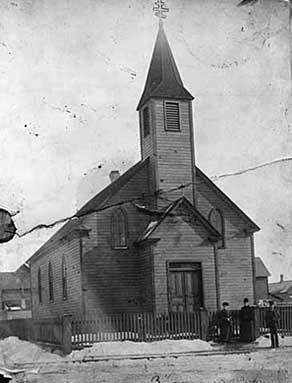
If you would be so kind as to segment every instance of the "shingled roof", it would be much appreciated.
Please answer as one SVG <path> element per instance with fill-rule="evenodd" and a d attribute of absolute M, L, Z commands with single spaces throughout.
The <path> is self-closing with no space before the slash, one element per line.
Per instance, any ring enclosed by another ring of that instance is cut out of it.
<path fill-rule="evenodd" d="M 197 166 L 196 169 L 196 176 L 198 180 L 199 178 L 204 182 L 209 185 L 212 190 L 221 198 L 225 201 L 227 205 L 229 205 L 231 209 L 235 211 L 240 218 L 249 226 L 251 232 L 256 232 L 260 230 L 260 227 L 256 225 L 256 223 L 251 220 L 230 198 L 204 173 Z"/>
<path fill-rule="evenodd" d="M 102 208 L 111 197 L 117 192 L 140 170 L 144 167 L 148 166 L 149 160 L 147 157 L 147 159 L 140 161 L 129 169 L 123 174 L 118 178 L 106 187 L 90 200 L 76 213 L 75 217 L 70 220 L 64 225 L 27 260 L 26 263 L 30 263 L 34 259 L 49 249 L 56 243 L 67 236 L 75 230 L 86 231 L 86 227 L 82 225 L 83 221 L 82 218 L 87 215 L 97 210 Z"/>
<path fill-rule="evenodd" d="M 255 261 L 256 277 L 269 277 L 271 275 L 269 271 L 268 270 L 260 257 L 255 257 Z"/>
<path fill-rule="evenodd" d="M 9 290 L 11 289 L 30 288 L 30 283 L 29 274 L 27 278 L 20 274 L 15 272 L 0 272 L 0 290 L 4 290 L 8 289 Z"/>
<path fill-rule="evenodd" d="M 292 280 L 287 280 L 285 281 L 273 283 L 269 283 L 269 292 L 272 294 L 278 295 L 279 294 L 284 294 L 288 293 L 288 292 L 292 294 Z"/>
<path fill-rule="evenodd" d="M 173 56 L 162 25 L 160 24 L 158 33 L 154 48 L 150 65 L 144 89 L 140 100 L 136 110 L 139 110 L 151 97 L 158 98 L 168 98 L 189 100 L 193 100 L 193 96 L 185 89 Z"/>

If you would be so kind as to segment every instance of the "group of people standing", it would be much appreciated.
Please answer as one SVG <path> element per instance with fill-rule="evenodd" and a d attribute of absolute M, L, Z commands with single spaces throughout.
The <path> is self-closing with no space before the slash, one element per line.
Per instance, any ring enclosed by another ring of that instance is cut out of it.
<path fill-rule="evenodd" d="M 255 340 L 254 312 L 253 308 L 249 304 L 248 298 L 244 298 L 243 302 L 243 306 L 239 313 L 240 335 L 240 341 L 246 343 L 251 342 Z M 217 320 L 219 325 L 220 331 L 220 341 L 225 343 L 226 342 L 230 342 L 232 335 L 232 317 L 230 311 L 228 310 L 229 302 L 222 302 L 223 309 L 218 313 Z M 265 317 L 266 325 L 270 331 L 271 343 L 271 347 L 274 348 L 279 347 L 279 343 L 277 329 L 278 324 L 279 320 L 279 314 L 277 310 L 275 310 L 274 303 L 273 301 L 269 301 L 269 308 L 266 313 Z"/>

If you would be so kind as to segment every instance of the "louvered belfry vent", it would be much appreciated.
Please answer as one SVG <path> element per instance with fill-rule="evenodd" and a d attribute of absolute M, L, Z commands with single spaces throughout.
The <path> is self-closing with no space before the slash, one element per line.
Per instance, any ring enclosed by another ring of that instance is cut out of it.
<path fill-rule="evenodd" d="M 171 131 L 179 131 L 180 129 L 180 124 L 179 107 L 179 103 L 175 102 L 165 102 L 165 129 Z"/>

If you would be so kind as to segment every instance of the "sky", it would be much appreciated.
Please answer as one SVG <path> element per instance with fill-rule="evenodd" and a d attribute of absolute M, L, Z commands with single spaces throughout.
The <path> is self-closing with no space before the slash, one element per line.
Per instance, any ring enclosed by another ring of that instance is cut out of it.
<path fill-rule="evenodd" d="M 108 173 L 115 168 L 123 172 L 140 160 L 137 105 L 142 92 L 158 27 L 158 21 L 152 13 L 153 2 L 149 0 L 12 0 L 0 0 L 0 115 L 1 127 L 0 158 L 1 164 L 0 205 L 13 213 L 18 211 L 15 221 L 20 235 L 39 224 L 47 224 L 74 214 L 79 207 L 109 183 Z M 284 161 L 257 168 L 261 164 L 291 157 L 291 144 L 292 109 L 288 19 L 288 4 L 280 0 L 262 0 L 252 6 L 237 7 L 238 0 L 169 0 L 165 3 L 170 9 L 165 25 L 165 30 L 185 87 L 194 95 L 195 147 L 197 165 L 212 178 L 262 229 L 256 236 L 256 255 L 261 256 L 272 274 L 271 280 L 278 280 L 280 272 L 292 280 L 292 235 L 292 208 L 291 161 Z M 38 230 L 21 238 L 16 237 L 10 242 L 0 246 L 0 270 L 5 271 L 13 270 L 33 254 L 60 226 L 49 229 Z M 258 169 L 227 177 L 219 176 L 245 170 L 251 168 Z"/>

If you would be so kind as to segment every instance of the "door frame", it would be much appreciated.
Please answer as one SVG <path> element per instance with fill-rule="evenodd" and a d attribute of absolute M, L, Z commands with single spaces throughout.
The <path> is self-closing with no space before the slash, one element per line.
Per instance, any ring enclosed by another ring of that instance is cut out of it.
<path fill-rule="evenodd" d="M 182 259 L 180 260 L 167 260 L 166 263 L 166 277 L 167 287 L 166 285 L 167 291 L 168 313 L 169 312 L 171 311 L 171 306 L 170 287 L 170 274 L 171 270 L 170 267 L 170 263 L 176 263 L 180 264 L 185 263 L 195 263 L 200 264 L 201 268 L 201 280 L 202 290 L 201 294 L 202 298 L 203 308 L 205 307 L 205 299 L 204 288 L 203 269 L 203 265 L 202 261 L 196 261 L 188 259 Z"/>

